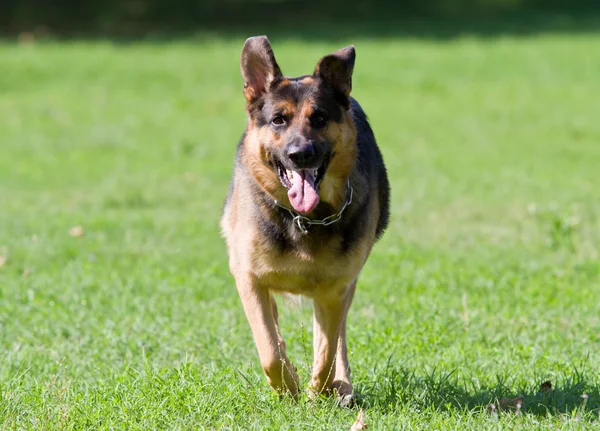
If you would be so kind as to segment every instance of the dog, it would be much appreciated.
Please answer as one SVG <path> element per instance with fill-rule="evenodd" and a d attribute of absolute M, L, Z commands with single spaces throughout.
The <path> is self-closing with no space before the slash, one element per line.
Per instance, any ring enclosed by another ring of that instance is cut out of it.
<path fill-rule="evenodd" d="M 295 78 L 285 77 L 280 70 L 267 36 L 247 38 L 242 50 L 241 67 L 248 120 L 246 128 L 237 147 L 232 179 L 220 224 L 228 248 L 229 264 L 258 352 L 260 362 L 269 384 L 278 392 L 297 396 L 300 387 L 297 371 L 286 355 L 286 345 L 278 327 L 278 313 L 274 295 L 279 293 L 301 295 L 311 298 L 314 304 L 314 361 L 308 395 L 336 394 L 345 405 L 354 398 L 346 344 L 346 320 L 355 291 L 357 279 L 375 243 L 382 235 L 388 224 L 390 189 L 385 165 L 366 115 L 356 100 L 350 96 L 355 58 L 355 46 L 349 46 L 321 58 L 312 74 Z"/>

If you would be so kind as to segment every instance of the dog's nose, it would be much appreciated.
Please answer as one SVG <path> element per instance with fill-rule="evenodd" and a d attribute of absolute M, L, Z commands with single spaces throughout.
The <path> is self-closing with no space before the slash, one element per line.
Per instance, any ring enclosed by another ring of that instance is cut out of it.
<path fill-rule="evenodd" d="M 286 155 L 297 167 L 301 169 L 310 168 L 314 168 L 317 163 L 318 155 L 313 145 L 309 144 L 305 144 L 291 143 L 286 149 Z"/>

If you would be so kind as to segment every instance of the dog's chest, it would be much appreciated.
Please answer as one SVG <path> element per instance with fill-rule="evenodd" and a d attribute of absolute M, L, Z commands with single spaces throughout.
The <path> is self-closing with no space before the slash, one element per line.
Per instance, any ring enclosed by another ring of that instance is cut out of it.
<path fill-rule="evenodd" d="M 312 294 L 337 287 L 345 286 L 357 277 L 363 262 L 359 254 L 352 252 L 341 254 L 335 243 L 316 246 L 295 246 L 284 251 L 278 250 L 265 244 L 256 247 L 252 256 L 252 272 L 273 290 L 312 296 Z"/>

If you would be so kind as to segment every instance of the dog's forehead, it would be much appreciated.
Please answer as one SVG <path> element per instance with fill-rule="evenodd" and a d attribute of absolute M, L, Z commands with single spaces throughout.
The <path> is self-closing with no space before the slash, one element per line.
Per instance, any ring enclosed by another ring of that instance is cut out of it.
<path fill-rule="evenodd" d="M 311 75 L 308 75 L 295 78 L 286 77 L 282 79 L 270 90 L 267 105 L 267 110 L 281 110 L 291 112 L 300 110 L 309 116 L 316 109 L 322 110 L 328 112 L 337 122 L 339 115 L 340 107 L 337 102 L 332 91 L 328 88 L 317 78 Z"/>
<path fill-rule="evenodd" d="M 311 76 L 304 76 L 296 78 L 290 78 L 286 77 L 280 80 L 271 91 L 271 98 L 274 102 L 279 101 L 283 101 L 290 103 L 299 104 L 305 101 L 313 99 L 317 97 L 319 92 L 319 86 L 317 81 Z"/>

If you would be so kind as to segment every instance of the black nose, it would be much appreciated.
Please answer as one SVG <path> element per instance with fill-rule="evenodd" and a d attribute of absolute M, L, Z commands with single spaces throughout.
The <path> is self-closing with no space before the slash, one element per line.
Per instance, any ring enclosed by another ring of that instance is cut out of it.
<path fill-rule="evenodd" d="M 315 168 L 317 164 L 319 156 L 315 148 L 312 144 L 302 144 L 292 143 L 287 146 L 286 151 L 286 155 L 298 168 L 303 169 Z"/>

